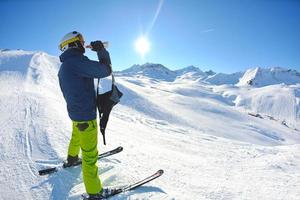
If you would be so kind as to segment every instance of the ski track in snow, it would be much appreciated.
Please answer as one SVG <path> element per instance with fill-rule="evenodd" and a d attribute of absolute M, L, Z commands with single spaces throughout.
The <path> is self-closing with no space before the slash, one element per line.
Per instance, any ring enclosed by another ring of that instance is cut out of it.
<path fill-rule="evenodd" d="M 102 145 L 102 137 L 99 137 L 99 154 L 118 146 L 123 146 L 125 151 L 99 161 L 99 173 L 104 186 L 122 186 L 147 176 L 159 169 L 164 169 L 165 173 L 159 178 L 136 190 L 122 194 L 110 199 L 152 199 L 156 200 L 209 199 L 213 200 L 250 199 L 285 199 L 298 200 L 300 195 L 300 133 L 292 128 L 299 128 L 296 113 L 288 122 L 289 127 L 283 125 L 277 121 L 266 118 L 261 119 L 249 116 L 243 107 L 237 107 L 235 99 L 239 96 L 241 105 L 259 108 L 270 105 L 264 95 L 267 91 L 267 87 L 255 89 L 241 88 L 234 86 L 214 86 L 200 82 L 194 77 L 190 80 L 184 76 L 172 82 L 139 76 L 119 76 L 116 81 L 124 93 L 121 103 L 113 109 L 107 129 L 107 146 Z M 81 167 L 63 170 L 49 176 L 39 176 L 37 170 L 47 167 L 59 165 L 66 156 L 67 148 L 71 132 L 71 123 L 67 115 L 66 106 L 58 86 L 57 73 L 59 62 L 56 58 L 41 52 L 28 52 L 16 51 L 1 55 L 2 62 L 0 66 L 0 141 L 0 199 L 51 199 L 56 200 L 65 199 L 78 200 L 85 190 L 82 182 Z M 296 106 L 299 95 L 297 86 L 270 86 L 269 91 L 287 92 Z M 276 115 L 286 116 L 281 103 L 277 105 Z M 258 95 L 261 102 L 268 102 L 259 104 L 247 93 Z M 291 112 L 298 113 L 296 108 L 289 107 Z M 272 92 L 274 99 L 281 97 Z"/>

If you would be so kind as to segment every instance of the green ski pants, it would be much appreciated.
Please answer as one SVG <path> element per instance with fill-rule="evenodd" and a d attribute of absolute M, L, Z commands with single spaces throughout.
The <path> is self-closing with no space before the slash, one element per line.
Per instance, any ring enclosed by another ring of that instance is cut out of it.
<path fill-rule="evenodd" d="M 96 194 L 102 190 L 102 185 L 100 179 L 99 179 L 97 162 L 98 160 L 98 152 L 97 145 L 98 141 L 97 134 L 98 136 L 97 123 L 95 119 L 90 121 L 83 121 L 79 122 L 73 121 L 73 125 L 72 138 L 71 138 L 68 150 L 68 155 L 73 156 L 77 156 L 81 148 L 82 154 L 82 167 L 83 179 L 87 194 Z"/>

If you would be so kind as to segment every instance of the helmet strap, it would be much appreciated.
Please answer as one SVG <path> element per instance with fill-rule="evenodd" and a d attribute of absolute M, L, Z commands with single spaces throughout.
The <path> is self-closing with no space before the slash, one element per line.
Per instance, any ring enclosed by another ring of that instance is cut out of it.
<path fill-rule="evenodd" d="M 80 41 L 77 41 L 75 42 L 79 50 L 84 54 L 85 53 L 85 49 Z"/>
<path fill-rule="evenodd" d="M 85 53 L 85 49 L 80 41 L 77 41 L 73 42 L 69 44 L 69 48 L 76 48 L 77 49 L 84 54 Z"/>

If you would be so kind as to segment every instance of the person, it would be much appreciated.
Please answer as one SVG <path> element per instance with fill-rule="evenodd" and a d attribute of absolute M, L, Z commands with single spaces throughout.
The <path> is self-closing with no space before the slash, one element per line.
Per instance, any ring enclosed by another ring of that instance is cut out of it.
<path fill-rule="evenodd" d="M 97 164 L 98 154 L 97 143 L 98 145 L 98 133 L 96 117 L 96 95 L 94 85 L 94 78 L 101 78 L 109 76 L 111 73 L 110 58 L 109 52 L 104 48 L 102 41 L 96 41 L 92 42 L 87 46 L 97 53 L 99 61 L 93 61 L 83 55 L 85 52 L 84 39 L 81 33 L 74 31 L 65 35 L 60 42 L 59 48 L 63 52 L 60 56 L 61 66 L 58 73 L 59 83 L 61 90 L 67 105 L 68 114 L 72 122 L 72 134 L 68 149 L 68 155 L 67 160 L 64 164 L 65 167 L 75 165 L 79 160 L 78 156 L 81 148 L 82 154 L 82 167 L 83 179 L 86 191 L 89 195 L 91 199 L 102 199 L 105 195 L 105 193 L 114 192 L 103 188 L 99 177 Z"/>

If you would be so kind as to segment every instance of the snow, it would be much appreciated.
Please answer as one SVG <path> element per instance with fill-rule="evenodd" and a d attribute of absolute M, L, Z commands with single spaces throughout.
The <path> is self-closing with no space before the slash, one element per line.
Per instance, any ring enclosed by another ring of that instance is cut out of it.
<path fill-rule="evenodd" d="M 244 75 L 240 80 L 238 84 L 239 85 L 252 85 L 258 87 L 283 83 L 289 85 L 300 83 L 300 73 L 295 70 L 286 69 L 278 67 L 271 68 L 265 69 L 258 67 L 256 68 L 250 69 L 246 71 Z"/>
<path fill-rule="evenodd" d="M 164 176 L 134 191 L 119 195 L 111 199 L 267 199 L 298 199 L 300 195 L 300 137 L 299 110 L 300 82 L 296 71 L 261 69 L 260 76 L 250 76 L 249 70 L 244 74 L 239 72 L 232 75 L 226 75 L 202 72 L 199 68 L 189 67 L 180 71 L 172 71 L 158 64 L 148 64 L 115 74 L 117 85 L 124 94 L 119 105 L 112 111 L 107 132 L 107 146 L 103 145 L 100 136 L 98 148 L 100 153 L 123 145 L 123 152 L 99 161 L 100 177 L 104 186 L 124 185 L 151 174 L 160 168 L 165 170 Z M 20 50 L 0 51 L 0 146 L 0 199 L 79 199 L 84 190 L 80 167 L 61 171 L 49 176 L 39 176 L 37 171 L 46 167 L 58 165 L 66 158 L 67 147 L 71 134 L 71 123 L 67 115 L 66 106 L 58 85 L 57 74 L 60 63 L 57 57 L 51 56 L 43 52 L 28 52 Z M 252 85 L 243 84 L 250 77 L 258 84 Z M 254 117 L 250 112 L 262 117 Z M 243 77 L 239 83 L 237 79 Z"/>
<path fill-rule="evenodd" d="M 277 85 L 270 85 L 263 87 L 256 88 L 248 87 L 237 87 L 228 85 L 226 86 L 215 86 L 213 90 L 217 93 L 221 94 L 225 98 L 229 99 L 234 103 L 236 107 L 239 107 L 245 111 L 253 113 L 256 113 L 265 115 L 265 118 L 274 118 L 274 120 L 287 122 L 290 126 L 295 128 L 299 127 L 299 123 L 300 115 L 299 110 L 300 106 L 299 102 L 300 102 L 299 84 L 290 86 L 283 84 L 279 84 Z"/>
<path fill-rule="evenodd" d="M 16 71 L 24 74 L 25 72 L 26 74 L 27 67 L 23 67 L 25 66 L 29 66 L 29 64 L 34 53 L 35 52 L 28 52 L 20 50 L 12 50 L 10 51 L 1 51 L 0 56 L 0 68 L 1 72 L 4 71 Z"/>
<path fill-rule="evenodd" d="M 242 72 L 235 72 L 237 73 L 229 74 L 219 73 L 211 76 L 207 78 L 206 79 L 205 81 L 211 84 L 218 85 L 230 84 L 233 85 L 239 82 L 239 80 L 243 74 Z"/>
<path fill-rule="evenodd" d="M 147 64 L 139 65 L 134 65 L 130 68 L 122 71 L 123 74 L 132 75 L 141 75 L 146 76 L 152 78 L 158 79 L 160 80 L 171 81 L 176 77 L 176 73 L 170 70 L 164 66 L 160 64 L 146 63 Z"/>

